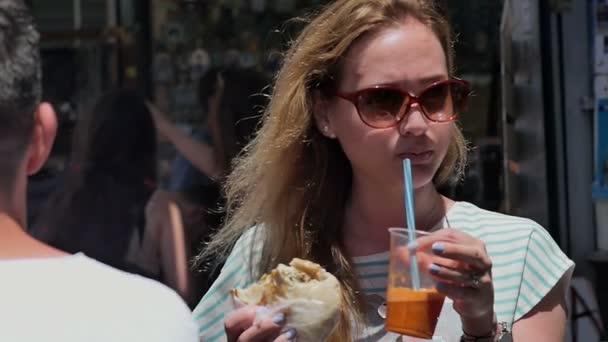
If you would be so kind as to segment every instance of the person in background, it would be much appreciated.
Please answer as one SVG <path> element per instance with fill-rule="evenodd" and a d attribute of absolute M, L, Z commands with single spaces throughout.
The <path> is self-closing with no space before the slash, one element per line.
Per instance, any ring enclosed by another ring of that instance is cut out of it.
<path fill-rule="evenodd" d="M 267 101 L 266 97 L 262 94 L 269 81 L 263 74 L 252 69 L 231 69 L 220 71 L 212 68 L 201 80 L 199 87 L 199 93 L 200 101 L 207 107 L 204 131 L 206 138 L 201 140 L 191 137 L 168 119 L 166 114 L 150 103 L 149 107 L 160 135 L 166 139 L 175 147 L 179 154 L 176 162 L 183 159 L 207 177 L 216 180 L 229 172 L 232 160 L 238 155 L 243 147 L 252 139 L 261 117 L 260 113 Z M 183 185 L 170 185 L 168 190 L 177 191 L 184 189 L 191 185 L 208 185 L 206 181 L 199 183 L 188 181 L 178 183 Z M 179 168 L 172 171 L 177 173 L 174 178 L 181 181 L 183 172 Z"/>
<path fill-rule="evenodd" d="M 43 214 L 36 223 L 35 236 L 57 248 L 72 253 L 82 252 L 89 257 L 116 268 L 160 281 L 168 285 L 185 298 L 189 298 L 190 283 L 187 261 L 186 244 L 180 212 L 174 204 L 150 213 L 146 208 L 156 188 L 157 174 L 156 132 L 153 120 L 143 98 L 132 90 L 112 90 L 101 96 L 89 116 L 79 122 L 75 132 L 70 166 L 63 184 L 59 185 L 48 201 Z"/>
<path fill-rule="evenodd" d="M 217 104 L 223 92 L 223 80 L 219 69 L 213 68 L 206 72 L 205 74 L 199 81 L 198 93 L 199 97 L 199 103 L 204 104 L 203 119 L 204 124 L 199 127 L 193 128 L 185 132 L 193 139 L 200 143 L 213 147 L 214 145 L 212 134 L 209 124 L 210 120 L 209 117 L 214 115 L 217 110 Z M 179 147 L 183 148 L 179 141 L 171 132 L 167 130 L 162 125 L 158 127 L 163 137 L 170 139 L 170 142 L 176 141 L 177 150 L 177 154 L 171 165 L 168 185 L 167 190 L 174 192 L 184 191 L 191 187 L 198 186 L 209 186 L 214 182 L 206 173 L 195 166 L 180 152 Z"/>
<path fill-rule="evenodd" d="M 190 241 L 189 256 L 193 257 L 200 252 L 212 233 L 216 231 L 223 218 L 223 197 L 220 192 L 221 178 L 229 172 L 232 161 L 253 137 L 261 117 L 259 113 L 268 99 L 262 94 L 269 81 L 265 75 L 252 69 L 229 69 L 221 71 L 212 69 L 201 82 L 199 88 L 201 103 L 207 103 L 206 131 L 210 133 L 212 143 L 204 143 L 189 135 L 175 125 L 159 110 L 150 103 L 149 107 L 159 133 L 172 143 L 180 154 L 176 159 L 185 169 L 174 169 L 176 179 L 182 179 L 181 175 L 204 175 L 213 175 L 209 182 L 201 182 L 191 181 L 204 179 L 200 177 L 187 178 L 180 186 L 157 190 L 148 205 L 148 212 L 161 214 L 156 216 L 162 220 L 171 205 L 177 205 L 181 210 L 183 220 L 192 224 L 185 224 L 187 241 Z M 217 275 L 211 268 L 205 266 L 214 260 L 208 260 L 197 263 L 202 269 L 193 273 L 197 280 L 192 298 L 197 300 L 191 304 L 196 305 Z"/>
<path fill-rule="evenodd" d="M 45 162 L 53 145 L 57 127 L 56 115 L 49 103 L 40 103 L 41 79 L 39 37 L 28 9 L 21 0 L 0 0 L 0 116 L 0 341 L 36 342 L 40 341 L 83 342 L 103 342 L 107 341 L 128 342 L 138 341 L 155 342 L 198 341 L 196 327 L 186 306 L 175 292 L 157 282 L 125 273 L 94 260 L 81 253 L 73 255 L 37 240 L 26 233 L 27 222 L 26 191 L 28 176 L 37 172 Z M 109 241 L 99 240 L 98 244 L 103 245 Z"/>
<path fill-rule="evenodd" d="M 269 99 L 265 93 L 271 80 L 265 74 L 252 69 L 227 69 L 221 73 L 223 89 L 219 103 L 219 109 L 211 118 L 211 127 L 217 146 L 217 160 L 224 176 L 231 171 L 233 160 L 240 154 L 243 149 L 254 137 L 261 120 L 261 114 Z"/>
<path fill-rule="evenodd" d="M 226 181 L 227 218 L 202 255 L 228 255 L 222 271 L 193 313 L 200 325 L 199 334 L 203 341 L 284 341 L 297 339 L 298 332 L 290 326 L 288 311 L 256 321 L 256 313 L 265 309 L 248 306 L 235 310 L 230 298 L 232 289 L 247 287 L 281 263 L 287 264 L 294 258 L 308 259 L 323 266 L 340 280 L 343 306 L 336 328 L 328 341 L 400 341 L 406 339 L 385 330 L 382 310 L 386 294 L 390 240 L 387 228 L 405 225 L 403 159 L 411 159 L 415 202 L 415 220 L 419 229 L 431 232 L 410 249 L 424 248 L 437 254 L 437 262 L 422 270 L 434 278 L 437 290 L 446 296 L 433 341 L 483 341 L 510 340 L 509 333 L 515 341 L 563 341 L 567 317 L 565 295 L 574 266 L 543 227 L 530 220 L 487 211 L 465 202 L 457 202 L 438 193 L 437 187 L 460 180 L 466 162 L 467 144 L 455 120 L 465 112 L 470 83 L 454 77 L 453 44 L 450 26 L 431 0 L 337 0 L 329 3 L 313 17 L 287 51 L 256 138 L 245 148 Z"/>

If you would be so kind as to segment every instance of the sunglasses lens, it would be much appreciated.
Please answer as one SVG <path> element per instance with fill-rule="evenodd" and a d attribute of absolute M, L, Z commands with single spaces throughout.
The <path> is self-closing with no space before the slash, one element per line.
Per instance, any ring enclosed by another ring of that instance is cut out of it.
<path fill-rule="evenodd" d="M 465 84 L 458 82 L 447 82 L 445 83 L 441 83 L 429 88 L 421 95 L 420 100 L 421 104 L 424 109 L 426 114 L 433 120 L 439 122 L 452 120 L 452 119 L 460 114 L 465 110 L 468 94 L 469 93 L 468 88 Z"/>
<path fill-rule="evenodd" d="M 399 91 L 394 89 L 388 89 L 379 88 L 375 89 L 371 89 L 359 95 L 357 103 L 358 109 L 363 120 L 372 127 L 388 127 L 392 125 L 396 122 L 396 118 L 404 102 L 405 95 Z"/>

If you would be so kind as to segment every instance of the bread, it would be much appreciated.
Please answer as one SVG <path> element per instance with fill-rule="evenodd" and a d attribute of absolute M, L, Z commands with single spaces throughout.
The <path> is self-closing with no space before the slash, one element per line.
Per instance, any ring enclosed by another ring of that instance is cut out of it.
<path fill-rule="evenodd" d="M 310 261 L 294 258 L 288 266 L 280 264 L 268 274 L 264 275 L 259 281 L 244 289 L 233 289 L 232 294 L 235 301 L 245 305 L 255 305 L 278 309 L 285 313 L 287 318 L 287 325 L 294 328 L 298 331 L 298 342 L 319 342 L 325 340 L 330 334 L 338 322 L 342 301 L 340 285 L 337 279 L 319 265 Z"/>

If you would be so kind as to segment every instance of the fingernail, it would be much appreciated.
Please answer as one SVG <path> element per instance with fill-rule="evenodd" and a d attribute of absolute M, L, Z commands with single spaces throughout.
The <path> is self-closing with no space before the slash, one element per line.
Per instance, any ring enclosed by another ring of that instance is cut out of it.
<path fill-rule="evenodd" d="M 430 273 L 435 275 L 439 273 L 440 272 L 440 268 L 439 266 L 435 264 L 431 264 L 429 268 L 430 272 Z"/>
<path fill-rule="evenodd" d="M 444 253 L 445 248 L 444 244 L 440 242 L 435 242 L 437 243 L 433 243 L 432 248 L 432 250 L 434 253 L 439 255 Z"/>
<path fill-rule="evenodd" d="M 408 250 L 413 251 L 415 251 L 418 247 L 418 242 L 415 240 L 411 241 L 407 244 L 407 246 Z"/>
<path fill-rule="evenodd" d="M 285 323 L 286 318 L 284 313 L 279 313 L 275 315 L 272 320 L 274 324 L 279 325 L 281 325 Z"/>
<path fill-rule="evenodd" d="M 297 337 L 297 332 L 294 328 L 290 328 L 284 332 L 284 336 L 289 340 L 292 341 Z"/>

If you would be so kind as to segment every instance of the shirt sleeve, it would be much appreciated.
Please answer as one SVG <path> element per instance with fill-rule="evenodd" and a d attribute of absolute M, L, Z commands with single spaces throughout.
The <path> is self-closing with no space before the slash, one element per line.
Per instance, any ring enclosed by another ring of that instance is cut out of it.
<path fill-rule="evenodd" d="M 536 224 L 529 237 L 528 245 L 524 262 L 522 280 L 516 306 L 514 322 L 518 320 L 530 312 L 548 293 L 560 280 L 567 272 L 571 272 L 574 268 L 574 264 L 562 251 L 545 229 Z"/>
<path fill-rule="evenodd" d="M 209 342 L 222 341 L 226 340 L 223 323 L 225 315 L 234 309 L 230 291 L 235 288 L 244 288 L 253 282 L 251 278 L 249 269 L 252 243 L 254 243 L 254 228 L 247 232 L 238 240 L 226 261 L 218 277 L 193 311 L 194 318 L 198 324 L 199 329 L 198 331 L 201 341 Z"/>

